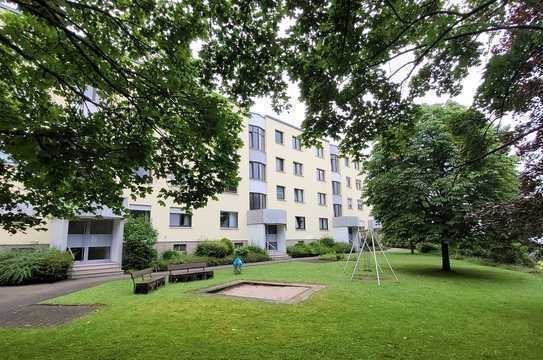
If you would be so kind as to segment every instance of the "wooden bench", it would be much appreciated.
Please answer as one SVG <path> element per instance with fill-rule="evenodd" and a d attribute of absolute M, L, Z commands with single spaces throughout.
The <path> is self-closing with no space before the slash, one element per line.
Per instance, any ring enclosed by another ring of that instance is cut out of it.
<path fill-rule="evenodd" d="M 172 264 L 167 266 L 169 273 L 169 283 L 182 282 L 186 282 L 196 280 L 203 280 L 214 277 L 214 272 L 211 270 L 207 270 L 207 265 L 204 261 L 203 263 L 176 264 Z"/>
<path fill-rule="evenodd" d="M 134 287 L 134 294 L 146 294 L 150 291 L 154 290 L 160 287 L 165 285 L 165 276 L 161 276 L 155 277 L 152 276 L 153 271 L 152 267 L 138 271 L 130 272 L 131 277 Z"/>

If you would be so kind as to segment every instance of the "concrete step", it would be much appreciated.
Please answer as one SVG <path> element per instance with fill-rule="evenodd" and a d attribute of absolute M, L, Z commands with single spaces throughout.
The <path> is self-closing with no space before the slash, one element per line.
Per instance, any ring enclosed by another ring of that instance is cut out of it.
<path fill-rule="evenodd" d="M 268 251 L 268 255 L 273 259 L 271 260 L 284 260 L 292 258 L 288 255 L 288 254 L 284 252 L 272 251 Z"/>
<path fill-rule="evenodd" d="M 122 269 L 120 264 L 116 263 L 101 263 L 97 264 L 78 264 L 74 266 L 68 276 L 73 279 L 85 278 L 96 277 L 101 277 L 122 275 L 123 273 Z"/>

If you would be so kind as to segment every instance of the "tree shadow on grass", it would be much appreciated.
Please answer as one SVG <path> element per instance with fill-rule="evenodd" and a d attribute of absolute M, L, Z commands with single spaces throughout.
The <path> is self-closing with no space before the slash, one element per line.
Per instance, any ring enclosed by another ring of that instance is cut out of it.
<path fill-rule="evenodd" d="M 500 271 L 496 269 L 488 268 L 490 269 L 464 268 L 455 268 L 453 265 L 453 270 L 449 272 L 442 271 L 440 266 L 412 264 L 404 264 L 399 266 L 395 269 L 398 273 L 402 273 L 417 276 L 431 277 L 431 278 L 448 280 L 448 279 L 457 281 L 460 280 L 483 281 L 488 282 L 488 281 L 509 282 L 518 282 L 522 274 L 509 271 Z"/>

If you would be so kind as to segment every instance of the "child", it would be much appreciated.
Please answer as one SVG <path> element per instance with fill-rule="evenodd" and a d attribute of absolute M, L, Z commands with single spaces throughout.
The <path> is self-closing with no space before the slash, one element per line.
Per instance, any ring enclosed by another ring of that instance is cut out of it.
<path fill-rule="evenodd" d="M 234 273 L 236 274 L 240 274 L 241 273 L 241 269 L 243 262 L 239 256 L 233 260 L 234 269 Z"/>

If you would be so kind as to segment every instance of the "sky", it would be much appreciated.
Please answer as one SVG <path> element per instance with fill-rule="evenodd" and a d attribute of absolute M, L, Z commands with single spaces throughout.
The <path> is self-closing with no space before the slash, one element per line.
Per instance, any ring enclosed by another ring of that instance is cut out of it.
<path fill-rule="evenodd" d="M 250 110 L 263 115 L 271 115 L 283 121 L 299 127 L 304 119 L 305 105 L 298 100 L 299 96 L 299 90 L 296 84 L 290 83 L 288 89 L 288 94 L 290 98 L 291 110 L 278 113 L 274 112 L 272 108 L 272 100 L 268 97 L 255 98 L 255 103 Z M 463 90 L 459 95 L 452 98 L 448 97 L 439 97 L 434 93 L 428 93 L 426 96 L 416 99 L 416 102 L 422 104 L 422 103 L 431 104 L 444 103 L 448 100 L 452 100 L 464 106 L 471 106 L 475 93 L 481 81 L 483 66 L 472 68 L 469 74 L 463 81 Z"/>

